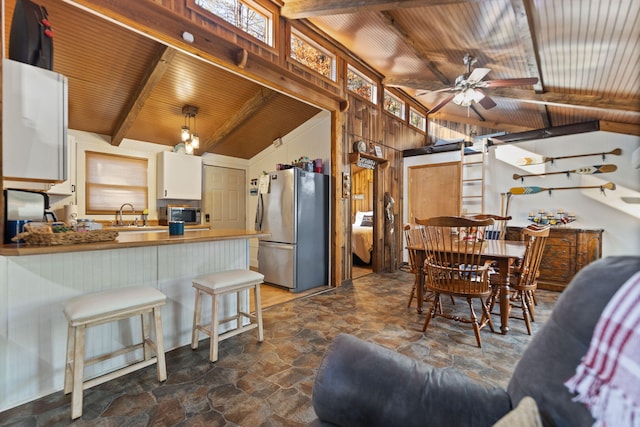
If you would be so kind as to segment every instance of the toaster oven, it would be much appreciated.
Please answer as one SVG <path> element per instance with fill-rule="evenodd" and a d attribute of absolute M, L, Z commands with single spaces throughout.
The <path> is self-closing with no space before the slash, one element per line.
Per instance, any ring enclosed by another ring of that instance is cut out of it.
<path fill-rule="evenodd" d="M 187 205 L 169 205 L 165 208 L 161 208 L 159 214 L 159 225 L 167 225 L 173 221 L 183 221 L 187 225 L 197 225 L 201 224 L 201 210 L 200 208 Z"/>

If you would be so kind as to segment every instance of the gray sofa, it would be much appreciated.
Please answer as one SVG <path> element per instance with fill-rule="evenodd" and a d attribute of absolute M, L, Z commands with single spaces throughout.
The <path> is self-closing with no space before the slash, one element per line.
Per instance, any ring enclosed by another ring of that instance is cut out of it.
<path fill-rule="evenodd" d="M 327 426 L 491 426 L 518 404 L 526 396 L 531 396 L 536 402 L 544 426 L 591 426 L 594 421 L 586 407 L 573 401 L 563 382 L 574 374 L 576 367 L 588 349 L 593 331 L 601 312 L 618 288 L 640 268 L 640 257 L 622 256 L 602 259 L 591 264 L 579 272 L 559 298 L 548 321 L 533 338 L 518 363 L 506 390 L 498 387 L 488 387 L 474 382 L 454 368 L 438 369 L 393 351 L 348 335 L 338 335 L 331 344 L 322 361 L 314 384 L 312 402 L 318 418 L 318 425 Z M 471 400 L 483 404 L 468 405 Z"/>

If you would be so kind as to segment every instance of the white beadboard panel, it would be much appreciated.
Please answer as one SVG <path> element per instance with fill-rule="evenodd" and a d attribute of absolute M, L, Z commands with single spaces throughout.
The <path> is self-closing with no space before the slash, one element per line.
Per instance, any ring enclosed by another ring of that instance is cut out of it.
<path fill-rule="evenodd" d="M 167 295 L 167 302 L 162 308 L 163 328 L 166 351 L 189 343 L 193 316 L 194 294 L 191 282 L 195 275 L 249 267 L 248 239 L 174 245 L 14 257 L 0 257 L 0 412 L 10 408 L 63 389 L 67 326 L 62 310 L 63 303 L 73 296 L 103 290 L 138 285 L 146 285 L 158 288 Z M 97 356 L 141 341 L 141 321 L 138 317 L 89 328 L 86 340 L 86 358 Z M 85 377 L 93 377 L 122 366 L 141 356 L 141 352 L 137 351 L 85 368 Z M 237 306 L 235 298 L 231 296 L 224 300 L 224 317 L 234 312 Z M 240 301 L 241 309 L 249 311 L 249 293 L 245 292 Z M 204 320 L 209 321 L 210 304 L 206 299 Z"/>
<path fill-rule="evenodd" d="M 6 258 L 7 313 L 7 345 L 0 350 L 7 366 L 3 369 L 1 382 L 6 389 L 0 398 L 0 408 L 6 408 L 55 391 L 62 388 L 67 329 L 67 323 L 62 311 L 63 303 L 72 296 L 108 289 L 137 285 L 157 286 L 157 264 L 156 247 L 120 249 L 119 250 L 11 257 Z M 86 354 L 88 358 L 105 353 L 140 339 L 140 319 L 132 319 L 88 329 L 87 333 Z M 122 365 L 133 357 L 133 353 L 86 368 L 86 376 L 92 377 Z"/>
<path fill-rule="evenodd" d="M 242 239 L 183 245 L 171 245 L 158 248 L 158 288 L 167 295 L 168 303 L 163 314 L 163 322 L 171 325 L 173 333 L 169 335 L 165 333 L 165 347 L 170 348 L 176 348 L 190 343 L 194 309 L 195 291 L 192 287 L 192 279 L 198 275 L 236 269 L 245 269 L 249 267 L 248 243 L 247 239 Z M 235 313 L 237 309 L 236 299 L 234 295 L 223 297 L 221 319 Z M 209 298 L 205 298 L 203 301 L 202 322 L 210 322 L 211 305 Z M 241 300 L 241 310 L 249 311 L 249 293 L 244 291 Z M 235 325 L 231 322 L 220 327 L 220 331 L 230 330 Z"/>

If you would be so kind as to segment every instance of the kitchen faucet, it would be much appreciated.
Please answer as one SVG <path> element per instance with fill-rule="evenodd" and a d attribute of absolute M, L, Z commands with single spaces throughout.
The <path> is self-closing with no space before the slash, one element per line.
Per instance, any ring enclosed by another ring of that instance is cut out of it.
<path fill-rule="evenodd" d="M 119 210 L 119 221 L 118 225 L 122 226 L 123 224 L 124 226 L 123 219 L 123 208 L 126 206 L 132 207 L 131 208 L 132 213 L 135 213 L 135 210 L 132 204 L 130 203 L 125 203 L 123 204 L 122 204 Z"/>

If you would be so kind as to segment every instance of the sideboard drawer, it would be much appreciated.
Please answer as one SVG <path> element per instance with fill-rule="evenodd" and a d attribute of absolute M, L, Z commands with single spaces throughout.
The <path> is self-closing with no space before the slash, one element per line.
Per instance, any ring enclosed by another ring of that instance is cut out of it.
<path fill-rule="evenodd" d="M 556 227 L 551 229 L 550 235 L 546 243 L 540 267 L 540 275 L 538 281 L 538 287 L 542 289 L 561 291 L 566 287 L 577 272 L 591 262 L 601 257 L 602 234 L 603 230 L 599 229 L 579 229 L 564 227 Z M 508 227 L 506 238 L 510 240 L 518 240 L 522 227 Z"/>

